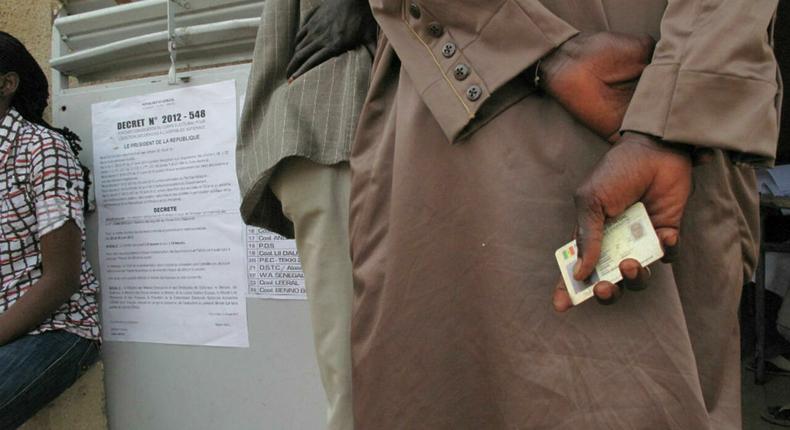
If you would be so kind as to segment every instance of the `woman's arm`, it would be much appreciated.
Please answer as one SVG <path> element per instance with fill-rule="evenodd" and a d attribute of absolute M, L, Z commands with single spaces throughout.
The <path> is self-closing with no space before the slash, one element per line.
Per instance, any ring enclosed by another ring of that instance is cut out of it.
<path fill-rule="evenodd" d="M 42 277 L 34 284 L 4 313 L 0 315 L 0 346 L 8 343 L 34 329 L 44 320 L 67 301 L 80 287 L 81 259 L 81 233 L 75 222 L 70 220 L 60 227 L 42 236 L 40 240 L 43 271 Z"/>

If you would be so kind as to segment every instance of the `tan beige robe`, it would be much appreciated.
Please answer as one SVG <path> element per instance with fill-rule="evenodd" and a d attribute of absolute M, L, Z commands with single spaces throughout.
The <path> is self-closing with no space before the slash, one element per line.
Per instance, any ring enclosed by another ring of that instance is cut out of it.
<path fill-rule="evenodd" d="M 737 308 L 743 279 L 755 263 L 757 210 L 753 171 L 732 161 L 770 164 L 776 146 L 778 89 L 768 30 L 777 0 L 582 0 L 420 0 L 410 1 L 371 0 L 383 36 L 374 65 L 373 80 L 352 152 L 351 234 L 356 294 L 352 333 L 355 418 L 357 430 L 422 429 L 636 429 L 725 430 L 741 428 Z M 531 91 L 522 72 L 579 30 L 648 33 L 660 41 L 627 114 L 623 129 L 646 132 L 670 141 L 716 148 L 714 161 L 694 170 L 695 188 L 683 220 L 680 261 L 672 265 L 655 264 L 647 291 L 626 293 L 616 305 L 604 307 L 591 300 L 563 315 L 552 311 L 551 293 L 560 275 L 553 252 L 570 239 L 575 220 L 572 193 L 610 146 L 578 123 L 550 98 Z M 469 75 L 460 81 L 453 72 L 458 64 L 468 65 Z"/>

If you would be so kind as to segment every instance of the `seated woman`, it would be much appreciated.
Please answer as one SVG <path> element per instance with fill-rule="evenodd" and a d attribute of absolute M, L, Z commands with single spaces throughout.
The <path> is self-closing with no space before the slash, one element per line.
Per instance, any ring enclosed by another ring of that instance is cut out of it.
<path fill-rule="evenodd" d="M 96 298 L 98 283 L 86 259 L 83 212 L 85 187 L 82 168 L 75 154 L 77 137 L 69 131 L 54 129 L 41 118 L 48 100 L 48 85 L 45 75 L 25 47 L 11 35 L 0 31 L 0 185 L 0 273 L 2 280 L 0 287 L 0 429 L 15 429 L 72 384 L 98 356 L 99 326 Z"/>

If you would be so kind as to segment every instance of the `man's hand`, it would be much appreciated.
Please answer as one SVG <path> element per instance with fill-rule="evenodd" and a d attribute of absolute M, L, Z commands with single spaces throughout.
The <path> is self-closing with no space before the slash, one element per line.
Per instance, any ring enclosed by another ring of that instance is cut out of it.
<path fill-rule="evenodd" d="M 608 151 L 597 165 L 588 179 L 577 189 L 575 200 L 578 227 L 576 238 L 579 252 L 577 264 L 574 270 L 574 278 L 578 280 L 587 279 L 592 273 L 599 258 L 605 220 L 620 214 L 637 201 L 643 202 L 665 252 L 665 261 L 671 261 L 675 254 L 678 242 L 681 219 L 692 188 L 691 172 L 692 168 L 691 157 L 682 149 L 661 143 L 653 137 L 636 133 L 625 133 L 617 145 Z M 634 289 L 642 289 L 649 273 L 634 260 L 624 260 L 620 265 L 625 285 Z M 595 297 L 606 303 L 615 300 L 621 292 L 619 287 L 607 282 L 599 282 L 594 288 Z M 553 299 L 555 310 L 564 311 L 572 306 L 564 287 L 555 290 Z"/>
<path fill-rule="evenodd" d="M 376 41 L 377 27 L 369 6 L 366 1 L 358 0 L 324 0 L 318 7 L 308 14 L 297 35 L 295 50 L 286 72 L 289 80 L 293 80 L 309 70 L 335 56 L 364 44 L 369 45 L 374 45 Z"/>
<path fill-rule="evenodd" d="M 540 67 L 543 77 L 543 84 L 547 92 L 559 102 L 564 108 L 581 122 L 600 136 L 614 143 L 619 137 L 618 131 L 642 71 L 650 61 L 655 42 L 648 36 L 636 36 L 607 32 L 589 34 L 581 34 L 567 41 L 551 54 L 542 60 Z"/>

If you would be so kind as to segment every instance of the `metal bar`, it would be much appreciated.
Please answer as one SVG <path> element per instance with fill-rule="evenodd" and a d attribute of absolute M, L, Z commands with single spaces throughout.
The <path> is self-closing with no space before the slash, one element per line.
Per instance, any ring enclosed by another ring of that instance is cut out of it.
<path fill-rule="evenodd" d="M 54 21 L 53 26 L 58 28 L 62 34 L 68 38 L 67 43 L 71 51 L 89 48 L 126 38 L 166 30 L 167 28 L 167 0 L 141 0 L 135 2 L 76 15 L 59 17 Z M 181 1 L 177 3 L 185 9 L 181 13 L 177 11 L 178 21 L 181 27 L 191 26 L 231 20 L 259 17 L 263 7 L 263 0 L 189 0 L 189 2 Z"/>
<path fill-rule="evenodd" d="M 68 88 L 68 77 L 56 69 L 52 69 L 51 81 L 53 94 L 58 94 L 62 91 Z M 51 50 L 53 58 L 60 56 L 64 48 L 61 34 L 58 28 L 53 27 L 52 32 Z"/>
<path fill-rule="evenodd" d="M 175 19 L 175 0 L 171 0 L 167 2 L 167 14 L 168 50 L 170 58 L 170 66 L 168 74 L 168 83 L 171 85 L 175 85 L 177 81 L 176 59 L 177 55 L 176 30 Z"/>
<path fill-rule="evenodd" d="M 157 42 L 167 42 L 167 32 L 165 31 L 145 35 L 127 39 L 84 50 L 54 58 L 50 62 L 51 67 L 64 72 L 73 72 L 81 65 L 101 61 L 106 58 L 120 54 L 127 50 Z"/>
<path fill-rule="evenodd" d="M 63 73 L 72 74 L 78 74 L 86 70 L 90 71 L 98 69 L 105 65 L 111 64 L 131 52 L 147 50 L 152 46 L 168 41 L 169 36 L 167 31 L 164 31 L 126 39 L 54 58 L 50 62 L 51 67 Z M 180 49 L 197 45 L 196 41 L 211 39 L 218 39 L 217 35 L 224 33 L 239 35 L 240 29 L 248 32 L 252 43 L 261 18 L 247 18 L 182 28 L 176 28 L 176 38 L 181 40 Z"/>
<path fill-rule="evenodd" d="M 165 16 L 166 0 L 143 0 L 117 6 L 60 18 L 56 19 L 53 24 L 64 34 L 75 34 L 88 33 L 99 29 L 112 28 L 118 26 L 125 25 L 130 22 L 137 22 L 156 19 L 161 19 Z"/>

